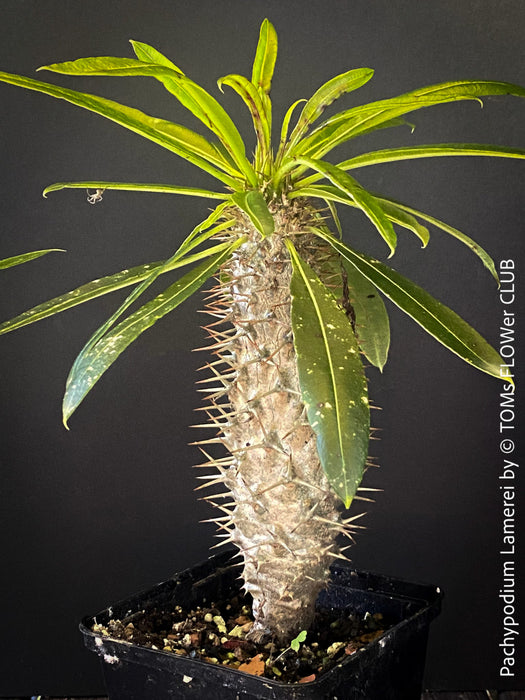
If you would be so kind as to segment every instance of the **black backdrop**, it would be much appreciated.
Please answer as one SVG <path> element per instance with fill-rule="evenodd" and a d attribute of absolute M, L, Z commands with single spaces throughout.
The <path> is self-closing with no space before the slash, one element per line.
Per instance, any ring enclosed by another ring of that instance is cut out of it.
<path fill-rule="evenodd" d="M 1 464 L 2 642 L 0 695 L 47 694 L 94 694 L 103 691 L 96 660 L 84 651 L 76 628 L 79 618 L 207 556 L 214 530 L 197 522 L 211 514 L 193 495 L 195 449 L 186 445 L 198 436 L 187 428 L 198 405 L 193 372 L 203 357 L 188 350 L 202 344 L 198 297 L 152 329 L 120 358 L 71 421 L 70 433 L 60 425 L 60 400 L 67 371 L 84 341 L 120 302 L 116 294 L 1 338 Z M 129 37 L 154 44 L 211 91 L 219 75 L 249 72 L 261 20 L 267 15 L 276 26 L 281 44 L 273 93 L 276 115 L 331 77 L 351 67 L 374 66 L 376 78 L 342 105 L 390 96 L 433 82 L 476 77 L 525 83 L 523 55 L 524 4 L 519 0 L 439 0 L 267 1 L 169 0 L 85 2 L 3 0 L 0 6 L 0 67 L 31 76 L 38 65 L 90 55 L 130 55 Z M 503 518 L 498 478 L 501 468 L 498 382 L 473 370 L 441 348 L 394 308 L 391 356 L 383 375 L 370 370 L 370 393 L 383 410 L 374 419 L 384 432 L 372 449 L 382 466 L 367 482 L 384 489 L 366 515 L 367 528 L 351 553 L 355 566 L 438 584 L 447 592 L 444 611 L 432 631 L 425 685 L 435 688 L 525 687 L 525 663 L 506 684 L 499 677 L 503 639 L 501 531 Z M 137 264 L 166 257 L 190 228 L 203 218 L 207 204 L 200 201 L 149 194 L 107 193 L 102 204 L 88 206 L 84 192 L 68 191 L 41 198 L 42 187 L 55 181 L 93 179 L 211 185 L 208 178 L 163 150 L 100 118 L 50 98 L 0 85 L 1 257 L 50 246 L 68 250 L 1 274 L 1 318 L 6 318 L 80 283 Z M 513 258 L 521 274 L 524 250 L 523 203 L 524 162 L 472 158 L 383 165 L 362 172 L 363 183 L 434 214 L 474 236 L 497 260 Z M 468 249 L 435 230 L 424 252 L 413 237 L 403 234 L 393 264 L 459 312 L 496 345 L 503 311 L 494 282 Z M 525 147 L 525 102 L 513 97 L 436 107 L 413 115 L 416 131 L 394 130 L 369 137 L 368 149 L 394 144 L 460 141 L 501 143 Z M 73 79 L 56 77 L 56 82 L 103 95 L 179 122 L 185 119 L 179 106 L 153 81 L 142 79 Z M 384 257 L 385 250 L 362 218 L 341 211 L 345 231 L 357 247 Z M 236 95 L 221 97 L 251 138 L 249 122 Z M 522 554 L 516 554 L 517 578 L 524 604 Z M 522 312 L 524 296 L 519 278 L 513 312 Z"/>

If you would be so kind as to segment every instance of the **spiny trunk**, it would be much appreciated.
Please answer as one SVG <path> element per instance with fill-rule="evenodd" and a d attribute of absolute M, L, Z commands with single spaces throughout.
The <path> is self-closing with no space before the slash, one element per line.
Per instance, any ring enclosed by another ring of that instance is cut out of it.
<path fill-rule="evenodd" d="M 220 473 L 211 483 L 221 483 L 227 490 L 209 498 L 226 514 L 217 520 L 226 541 L 235 543 L 244 559 L 244 589 L 252 595 L 255 621 L 250 638 L 257 640 L 270 636 L 286 642 L 311 624 L 316 597 L 328 579 L 328 567 L 334 556 L 340 556 L 336 536 L 346 529 L 339 513 L 338 499 L 330 488 L 319 461 L 315 434 L 308 423 L 301 398 L 290 317 L 290 287 L 291 265 L 282 235 L 292 233 L 296 245 L 308 259 L 312 237 L 304 233 L 304 226 L 312 223 L 312 209 L 289 206 L 275 212 L 276 232 L 265 240 L 245 219 L 229 232 L 228 236 L 248 235 L 248 239 L 222 269 L 219 284 L 212 292 L 206 310 L 219 319 L 208 327 L 218 361 L 209 364 L 216 386 L 204 390 L 210 393 L 206 409 L 212 425 L 218 427 L 218 435 L 209 442 L 221 442 L 231 455 L 220 459 L 210 458 L 206 465 L 215 466 Z M 219 498 L 226 498 L 228 502 L 217 504 Z"/>

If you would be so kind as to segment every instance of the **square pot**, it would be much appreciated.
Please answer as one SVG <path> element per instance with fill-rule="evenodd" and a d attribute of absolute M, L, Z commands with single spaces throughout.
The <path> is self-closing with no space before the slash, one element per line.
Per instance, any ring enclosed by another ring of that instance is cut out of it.
<path fill-rule="evenodd" d="M 109 700 L 171 700 L 177 698 L 206 700 L 420 700 L 429 623 L 439 613 L 442 595 L 439 589 L 431 586 L 410 583 L 366 572 L 358 572 L 348 566 L 337 564 L 333 566 L 329 585 L 319 596 L 320 607 L 338 610 L 353 609 L 360 613 L 380 613 L 396 623 L 380 637 L 310 683 L 287 684 L 251 675 L 232 669 L 154 649 L 150 649 L 96 634 L 90 628 L 97 623 L 105 625 L 112 619 L 123 619 L 139 611 L 179 605 L 186 609 L 228 597 L 239 591 L 238 567 L 230 565 L 232 553 L 228 552 L 177 574 L 169 580 L 83 620 L 80 626 L 86 646 L 100 656 Z"/>

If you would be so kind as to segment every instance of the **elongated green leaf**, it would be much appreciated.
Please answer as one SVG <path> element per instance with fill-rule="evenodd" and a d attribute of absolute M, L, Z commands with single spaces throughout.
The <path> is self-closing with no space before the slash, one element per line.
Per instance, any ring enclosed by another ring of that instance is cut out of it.
<path fill-rule="evenodd" d="M 319 229 L 316 234 L 325 240 L 388 298 L 438 341 L 466 362 L 491 375 L 500 378 L 500 366 L 503 362 L 496 350 L 485 341 L 482 336 L 453 311 L 441 303 L 420 287 L 382 263 L 352 249 Z"/>
<path fill-rule="evenodd" d="M 301 391 L 306 408 L 309 422 L 317 436 L 317 445 L 321 463 L 331 485 L 348 508 L 361 481 L 368 452 L 369 430 L 369 411 L 366 379 L 360 358 L 357 342 L 350 323 L 344 311 L 339 307 L 332 294 L 322 283 L 306 262 L 300 259 L 291 242 L 287 240 L 293 267 L 291 286 L 292 303 L 291 307 L 292 323 Z"/>
<path fill-rule="evenodd" d="M 490 157 L 525 158 L 525 150 L 496 145 L 455 143 L 446 143 L 444 144 L 434 144 L 418 146 L 386 149 L 360 155 L 339 163 L 338 168 L 346 170 L 382 163 L 432 157 L 459 156 L 485 156 Z"/>
<path fill-rule="evenodd" d="M 197 232 L 201 227 L 197 227 L 183 242 L 171 257 L 167 260 L 159 267 L 153 269 L 145 280 L 140 283 L 128 296 L 115 312 L 111 316 L 95 333 L 84 348 L 83 353 L 88 354 L 90 347 L 95 345 L 101 337 L 108 333 L 111 328 L 116 322 L 138 298 L 145 292 L 148 287 L 152 285 L 159 275 L 166 271 L 176 263 L 182 260 L 187 254 L 189 250 L 196 247 L 209 238 L 214 235 L 214 229 L 209 230 L 197 236 Z M 224 224 L 219 226 L 220 229 L 224 228 Z M 209 254 L 205 252 L 206 257 Z"/>
<path fill-rule="evenodd" d="M 275 190 L 279 190 L 283 182 L 289 175 L 292 169 L 296 180 L 302 174 L 306 168 L 296 168 L 294 157 L 289 155 L 290 150 L 301 150 L 301 148 L 295 149 L 290 149 L 289 144 L 285 142 L 287 137 L 289 122 L 296 106 L 301 102 L 305 102 L 307 100 L 298 100 L 288 110 L 283 121 L 281 132 L 281 139 L 276 160 L 276 165 L 272 179 L 272 182 Z M 395 118 L 370 127 L 369 129 L 363 129 L 359 134 L 363 135 L 377 130 L 402 126 L 410 126 L 413 130 L 413 126 L 401 118 Z M 306 186 L 316 182 L 321 178 L 317 172 L 307 177 L 301 179 L 301 186 Z"/>
<path fill-rule="evenodd" d="M 229 206 L 229 200 L 220 204 L 210 213 L 206 219 L 196 226 L 186 238 L 179 249 L 180 255 L 186 255 L 188 251 L 192 249 L 208 238 L 232 226 L 235 222 L 234 218 L 229 218 L 226 211 Z"/>
<path fill-rule="evenodd" d="M 278 50 L 278 41 L 275 29 L 267 18 L 261 24 L 257 47 L 252 68 L 251 84 L 255 87 L 256 93 L 260 96 L 261 106 L 256 108 L 264 125 L 260 127 L 256 124 L 258 118 L 254 115 L 254 123 L 257 135 L 262 130 L 265 138 L 258 138 L 255 153 L 256 170 L 266 178 L 271 174 L 272 160 L 271 138 L 272 126 L 272 103 L 270 97 L 271 86 Z M 255 109 L 249 108 L 253 116 Z"/>
<path fill-rule="evenodd" d="M 503 95 L 525 96 L 525 87 L 507 82 L 496 81 L 464 80 L 445 82 L 423 87 L 394 97 L 353 108 L 329 118 L 325 123 L 340 123 L 345 121 L 349 114 L 354 114 L 360 112 L 369 112 L 375 115 L 379 108 L 392 108 L 396 111 L 395 117 L 407 113 L 406 108 L 410 111 L 416 109 L 454 101 L 473 100 L 481 102 L 481 97 Z M 406 110 L 400 113 L 399 109 Z"/>
<path fill-rule="evenodd" d="M 414 126 L 402 118 L 395 118 L 381 123 L 363 131 L 359 134 L 362 135 L 384 129 L 402 126 L 409 126 L 413 132 Z M 294 161 L 293 157 L 287 156 L 285 159 L 278 159 L 279 167 L 274 176 L 273 180 L 276 184 L 276 187 L 289 172 L 294 165 Z M 301 187 L 308 186 L 318 181 L 321 177 L 317 172 L 306 177 L 300 179 Z M 294 173 L 296 179 L 302 173 L 300 169 Z M 298 102 L 291 106 L 293 107 L 298 104 Z M 284 130 L 284 122 L 283 127 Z"/>
<path fill-rule="evenodd" d="M 159 51 L 153 47 L 145 43 L 133 40 L 129 40 L 137 57 L 141 61 L 147 63 L 152 63 L 172 69 L 181 74 L 184 74 L 184 72 Z"/>
<path fill-rule="evenodd" d="M 219 79 L 218 86 L 222 91 L 222 85 L 230 86 L 239 94 L 249 109 L 257 138 L 255 152 L 255 167 L 258 173 L 268 175 L 271 167 L 271 101 L 268 95 L 243 76 L 235 74 L 231 74 Z"/>
<path fill-rule="evenodd" d="M 240 75 L 234 74 L 230 74 L 218 80 L 218 84 L 221 89 L 223 84 L 228 86 L 235 90 L 240 96 L 248 107 L 251 114 L 255 132 L 265 152 L 268 152 L 270 147 L 270 125 L 266 114 L 266 110 L 259 93 L 256 87 L 246 78 Z"/>
<path fill-rule="evenodd" d="M 308 101 L 303 98 L 294 102 L 288 109 L 286 113 L 282 123 L 280 141 L 281 145 L 283 145 L 287 139 L 288 135 L 289 124 L 294 111 L 298 105 L 302 103 Z"/>
<path fill-rule="evenodd" d="M 292 104 L 288 109 L 283 119 L 281 128 L 280 139 L 276 160 L 276 170 L 273 177 L 273 181 L 274 189 L 277 190 L 282 180 L 280 169 L 278 167 L 282 160 L 284 153 L 288 136 L 289 125 L 296 107 L 307 100 L 305 99 L 299 99 Z"/>
<path fill-rule="evenodd" d="M 221 222 L 217 223 L 224 213 L 227 202 L 219 204 L 212 213 L 188 235 L 175 254 L 169 260 L 149 263 L 128 269 L 87 283 L 71 291 L 47 301 L 27 311 L 12 319 L 0 324 L 0 335 L 56 314 L 95 298 L 149 279 L 153 279 L 160 274 L 197 261 L 223 250 L 228 246 L 228 242 L 204 250 L 189 256 L 189 252 L 217 234 L 227 229 L 234 223 L 234 219 L 226 219 Z M 119 316 L 122 311 L 122 307 L 118 311 Z"/>
<path fill-rule="evenodd" d="M 413 232 L 422 241 L 422 247 L 426 247 L 429 241 L 430 235 L 428 229 L 418 222 L 416 218 L 412 216 L 391 200 L 387 200 L 375 194 L 387 218 L 393 223 Z M 298 182 L 298 188 L 288 195 L 292 199 L 299 197 L 318 197 L 324 200 L 328 204 L 331 202 L 338 202 L 356 208 L 358 206 L 354 200 L 337 187 L 326 185 L 312 185 L 304 187 Z"/>
<path fill-rule="evenodd" d="M 62 249 L 46 249 L 44 250 L 35 251 L 7 258 L 0 260 L 0 269 L 5 269 L 19 265 L 30 261 L 52 252 L 66 252 Z"/>
<path fill-rule="evenodd" d="M 387 360 L 390 346 L 390 324 L 385 306 L 375 287 L 359 272 L 344 260 L 344 266 L 348 280 L 348 290 L 349 300 L 355 313 L 355 329 L 360 348 L 364 352 L 366 359 L 382 372 Z"/>
<path fill-rule="evenodd" d="M 348 71 L 331 79 L 318 89 L 315 93 L 306 103 L 299 117 L 297 124 L 290 137 L 289 150 L 292 151 L 294 147 L 307 131 L 313 122 L 318 119 L 325 109 L 343 94 L 359 88 L 371 79 L 374 73 L 373 69 L 365 68 L 361 68 Z"/>
<path fill-rule="evenodd" d="M 66 426 L 70 417 L 96 383 L 119 356 L 135 339 L 157 321 L 175 308 L 203 285 L 205 281 L 215 273 L 221 264 L 243 240 L 239 239 L 224 250 L 209 258 L 169 287 L 162 293 L 136 311 L 109 332 L 103 334 L 95 333 L 96 342 L 89 341 L 76 359 L 66 383 L 66 390 L 63 401 L 63 419 Z"/>
<path fill-rule="evenodd" d="M 388 315 L 384 304 L 375 286 L 354 267 L 346 261 L 342 261 L 347 276 L 347 280 L 349 301 L 355 313 L 355 329 L 360 348 L 371 363 L 382 371 L 387 360 L 390 343 L 390 328 Z"/>
<path fill-rule="evenodd" d="M 191 162 L 221 181 L 235 189 L 239 186 L 237 179 L 213 167 L 212 163 L 225 170 L 231 168 L 219 155 L 218 151 L 201 136 L 184 127 L 171 122 L 149 116 L 139 110 L 125 106 L 113 101 L 93 95 L 75 91 L 21 76 L 0 72 L 0 81 L 46 94 L 69 102 L 105 117 L 171 151 Z"/>
<path fill-rule="evenodd" d="M 54 72 L 71 75 L 126 76 L 151 76 L 160 80 L 168 91 L 172 94 L 196 117 L 208 128 L 216 134 L 232 156 L 236 164 L 252 185 L 256 185 L 256 177 L 252 167 L 246 157 L 244 143 L 234 123 L 220 104 L 204 89 L 186 76 L 164 65 L 144 63 L 138 60 L 113 57 L 96 57 L 79 59 L 68 62 L 48 65 L 41 68 Z"/>
<path fill-rule="evenodd" d="M 226 158 L 224 154 L 217 148 L 217 144 L 211 143 L 201 135 L 183 126 L 162 120 L 154 119 L 155 125 L 162 135 L 167 134 L 177 147 L 176 153 L 230 186 L 238 186 L 238 180 L 242 180 L 242 174 L 230 158 Z M 207 161 L 216 167 L 212 169 L 205 165 Z M 224 171 L 228 176 L 222 175 L 219 171 Z"/>
<path fill-rule="evenodd" d="M 375 286 L 341 256 L 336 257 L 323 262 L 323 281 L 328 284 L 334 297 L 345 312 L 352 324 L 360 349 L 371 364 L 377 367 L 382 371 L 387 360 L 390 341 L 390 329 L 388 315 L 383 302 Z M 312 232 L 317 233 L 315 227 Z"/>
<path fill-rule="evenodd" d="M 291 191 L 288 196 L 291 200 L 298 198 L 305 197 L 319 198 L 324 200 L 339 203 L 358 208 L 353 198 L 344 192 L 338 187 L 326 184 L 317 184 L 302 186 L 302 180 L 298 186 Z"/>
<path fill-rule="evenodd" d="M 381 197 L 380 200 L 383 204 L 392 204 L 399 209 L 424 220 L 451 235 L 459 240 L 473 251 L 479 258 L 495 279 L 499 287 L 499 279 L 494 262 L 490 255 L 475 241 L 464 233 L 432 216 L 399 202 Z"/>
<path fill-rule="evenodd" d="M 255 154 L 256 172 L 263 175 L 263 181 L 268 181 L 273 172 L 274 167 L 273 162 L 274 157 L 272 147 L 272 105 L 270 96 L 262 92 L 261 97 L 264 117 L 263 118 L 267 125 L 268 139 L 266 144 L 262 143 L 258 140 L 256 144 Z"/>
<path fill-rule="evenodd" d="M 0 324 L 0 335 L 1 335 L 52 316 L 81 304 L 123 288 L 137 284 L 148 278 L 151 274 L 165 265 L 165 261 L 157 261 L 138 266 L 92 281 L 64 294 L 49 300 L 29 310 L 10 320 Z M 201 260 L 228 247 L 229 243 L 222 243 L 195 254 L 180 259 L 161 270 L 161 274 Z"/>
<path fill-rule="evenodd" d="M 428 229 L 417 221 L 414 217 L 407 213 L 391 201 L 378 197 L 380 205 L 388 219 L 392 222 L 403 227 L 404 228 L 411 231 L 419 238 L 422 243 L 422 247 L 425 248 L 428 244 L 430 237 Z"/>
<path fill-rule="evenodd" d="M 367 104 L 344 111 L 327 120 L 295 147 L 294 152 L 317 158 L 321 157 L 336 146 L 385 122 L 421 108 L 461 100 L 478 100 L 483 96 L 508 94 L 525 97 L 525 88 L 508 83 L 491 81 L 456 81 L 426 87 L 392 98 Z"/>
<path fill-rule="evenodd" d="M 43 193 L 44 198 L 50 192 L 57 191 L 68 188 L 77 189 L 92 189 L 115 190 L 138 191 L 184 195 L 201 197 L 205 198 L 226 200 L 230 195 L 197 188 L 176 186 L 163 184 L 149 183 L 145 184 L 137 183 L 128 183 L 97 181 L 87 181 L 85 182 L 73 182 L 55 183 L 46 187 Z"/>
<path fill-rule="evenodd" d="M 172 256 L 159 267 L 151 270 L 147 278 L 143 281 L 133 290 L 119 307 L 110 317 L 93 335 L 82 351 L 86 356 L 90 351 L 103 336 L 107 334 L 117 321 L 135 301 L 140 296 L 145 292 L 148 287 L 152 285 L 159 275 L 166 271 L 176 263 L 182 260 L 187 255 L 188 251 L 196 247 L 213 236 L 217 230 L 222 230 L 228 225 L 224 222 L 202 233 L 203 224 L 197 226 L 182 243 Z M 214 212 L 207 218 L 209 219 L 216 213 Z M 208 256 L 207 251 L 203 255 Z"/>
<path fill-rule="evenodd" d="M 415 217 L 418 217 L 451 235 L 459 240 L 472 250 L 480 259 L 499 285 L 499 280 L 493 259 L 478 243 L 464 233 L 432 216 L 400 202 L 375 195 L 380 203 L 388 218 L 394 223 L 413 231 L 420 239 L 425 247 L 429 239 L 429 234 L 427 229 L 419 223 Z M 313 185 L 304 187 L 300 187 L 289 194 L 290 199 L 298 197 L 318 197 L 327 201 L 341 202 L 350 206 L 357 206 L 350 197 L 346 196 L 339 188 L 323 185 Z"/>
<path fill-rule="evenodd" d="M 149 276 L 152 271 L 163 265 L 163 261 L 159 261 L 142 265 L 94 280 L 64 294 L 53 298 L 28 310 L 17 316 L 0 324 L 0 334 L 4 334 L 54 315 L 88 301 L 128 286 L 141 282 Z"/>
<path fill-rule="evenodd" d="M 230 196 L 232 201 L 243 211 L 247 214 L 255 227 L 264 237 L 272 234 L 275 227 L 275 223 L 264 197 L 260 191 L 256 190 L 237 192 Z"/>
<path fill-rule="evenodd" d="M 246 157 L 244 142 L 237 128 L 223 107 L 199 85 L 183 75 L 162 80 L 167 89 L 188 109 L 212 131 L 216 134 L 233 159 L 236 165 L 246 178 L 250 185 L 256 186 L 257 178 L 254 169 Z"/>
<path fill-rule="evenodd" d="M 335 166 L 325 161 L 307 158 L 295 158 L 296 162 L 307 166 L 320 173 L 353 199 L 356 204 L 371 221 L 388 245 L 391 251 L 391 256 L 395 251 L 397 237 L 392 225 L 376 197 L 368 192 L 353 178 Z"/>
<path fill-rule="evenodd" d="M 173 67 L 153 62 L 145 62 L 132 58 L 127 58 L 107 56 L 98 56 L 51 64 L 39 67 L 38 71 L 46 70 L 52 72 L 66 75 L 89 76 L 139 76 L 170 77 L 184 75 Z"/>
<path fill-rule="evenodd" d="M 171 92 L 177 88 L 169 81 L 173 76 L 173 71 L 183 77 L 184 72 L 155 48 L 142 42 L 130 40 L 136 55 L 142 65 L 132 59 L 122 59 L 114 57 L 87 59 L 59 64 L 54 64 L 45 68 L 64 73 L 75 73 L 95 75 L 150 75 L 156 78 Z M 218 150 L 220 165 L 225 169 L 239 176 L 238 167 L 232 159 L 229 151 L 222 152 L 215 144 L 208 144 L 214 149 Z M 206 114 L 202 113 L 199 117 L 202 121 Z M 157 70 L 158 66 L 169 70 Z M 209 119 L 204 122 L 209 127 Z M 198 107 L 193 103 L 192 110 Z"/>
<path fill-rule="evenodd" d="M 335 203 L 332 201 L 324 199 L 327 205 L 335 225 L 340 238 L 342 238 L 343 234 L 342 228 L 340 220 Z"/>
<path fill-rule="evenodd" d="M 277 56 L 278 46 L 278 41 L 275 29 L 267 18 L 261 23 L 260 33 L 252 70 L 252 83 L 262 92 L 268 95 L 270 91 L 273 74 Z"/>

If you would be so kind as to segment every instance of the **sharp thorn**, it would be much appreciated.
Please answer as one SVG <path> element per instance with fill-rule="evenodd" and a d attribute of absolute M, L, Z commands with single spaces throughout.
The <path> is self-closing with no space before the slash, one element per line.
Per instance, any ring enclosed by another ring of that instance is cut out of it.
<path fill-rule="evenodd" d="M 338 553 L 330 553 L 330 555 L 329 556 L 334 558 L 339 559 L 346 562 L 350 562 L 351 560 L 347 557 L 342 554 Z"/>
<path fill-rule="evenodd" d="M 220 547 L 224 546 L 233 542 L 234 542 L 233 538 L 229 538 L 209 548 L 211 549 L 216 549 Z"/>
<path fill-rule="evenodd" d="M 353 521 L 366 515 L 366 512 L 362 512 L 351 517 L 347 518 L 341 521 L 345 524 L 349 523 Z"/>
<path fill-rule="evenodd" d="M 188 444 L 191 446 L 194 446 L 210 444 L 222 444 L 222 438 L 216 437 L 218 438 L 212 438 L 205 440 L 192 442 Z"/>
<path fill-rule="evenodd" d="M 213 494 L 209 496 L 201 497 L 201 499 L 199 500 L 211 501 L 211 499 L 216 498 L 222 498 L 231 497 L 232 495 L 230 491 L 225 491 L 227 492 L 217 493 Z"/>

